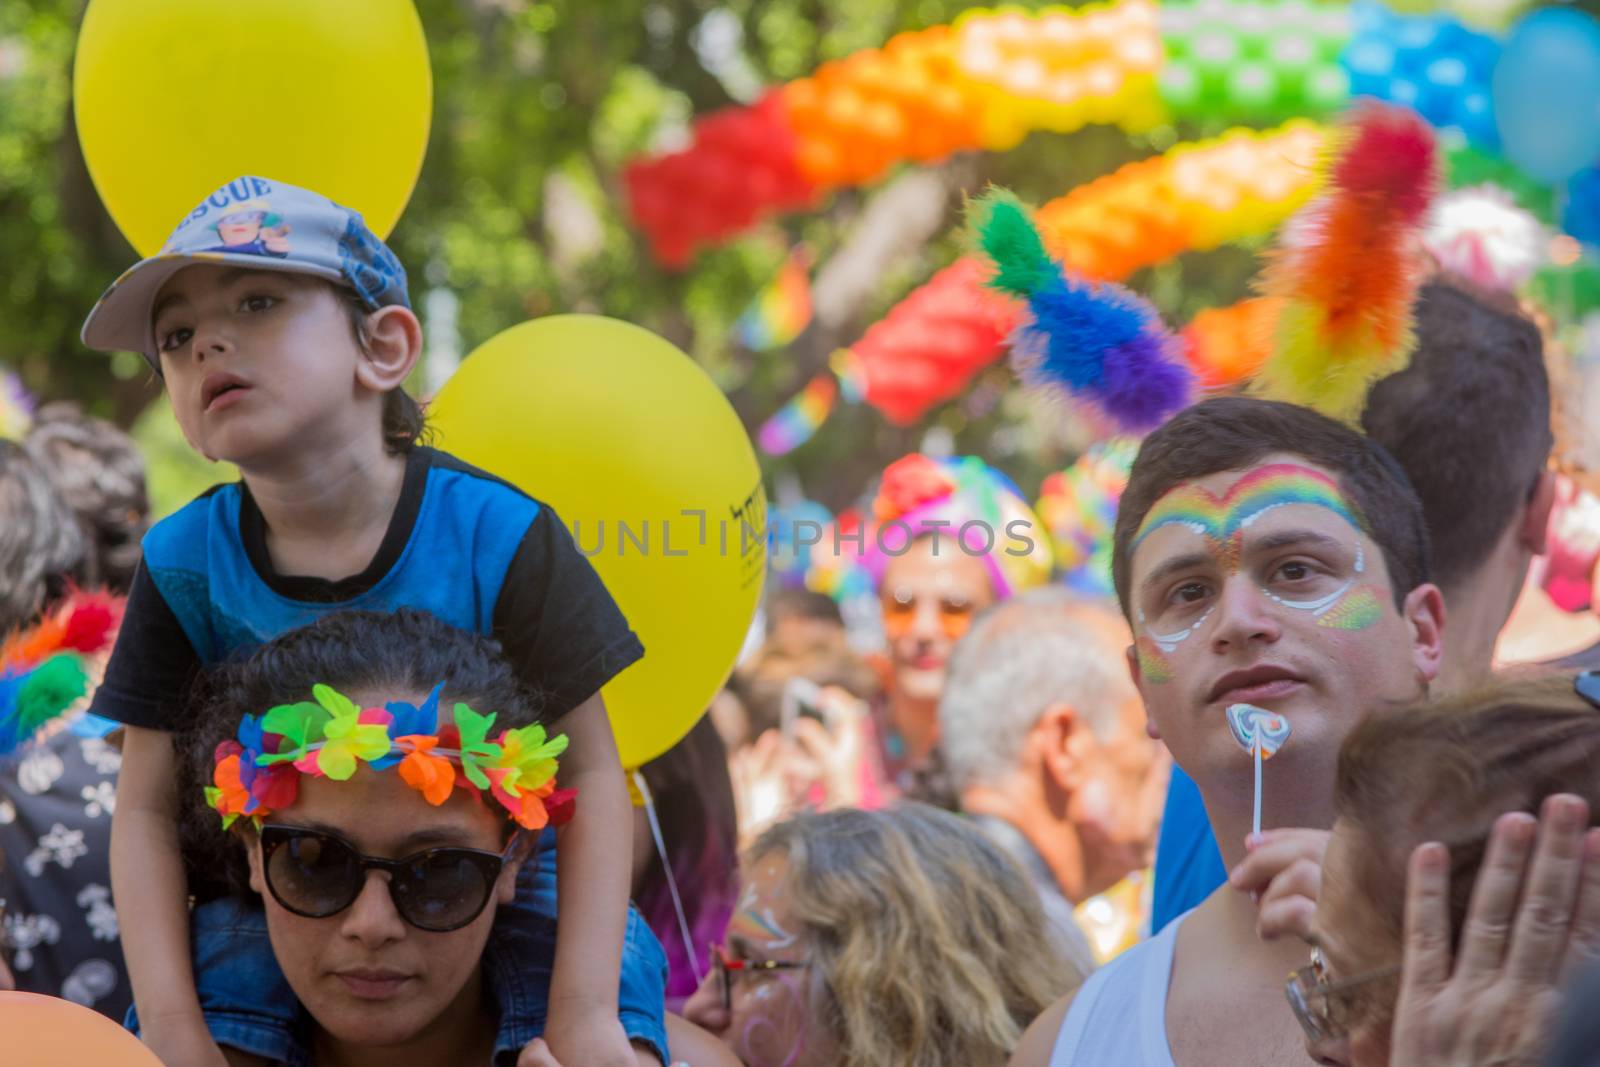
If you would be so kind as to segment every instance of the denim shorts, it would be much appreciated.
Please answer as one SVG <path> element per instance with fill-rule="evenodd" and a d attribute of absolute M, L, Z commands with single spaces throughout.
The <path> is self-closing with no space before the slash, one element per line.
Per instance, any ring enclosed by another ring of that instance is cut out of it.
<path fill-rule="evenodd" d="M 202 904 L 191 914 L 191 943 L 197 993 L 208 1028 L 217 1043 L 294 1067 L 309 1065 L 309 1019 L 280 970 L 269 941 L 263 908 L 256 897 L 229 897 Z M 485 984 L 499 1014 L 495 1063 L 513 1065 L 522 1047 L 544 1032 L 556 941 L 555 834 L 548 829 L 540 842 L 540 863 L 522 867 L 514 902 L 499 909 L 483 957 Z M 619 993 L 619 1018 L 629 1040 L 654 1052 L 664 1065 L 670 1063 L 663 1015 L 667 964 L 663 948 L 635 909 L 630 905 L 623 947 Z M 139 1030 L 136 1012 L 130 1007 L 125 1026 L 137 1034 Z"/>

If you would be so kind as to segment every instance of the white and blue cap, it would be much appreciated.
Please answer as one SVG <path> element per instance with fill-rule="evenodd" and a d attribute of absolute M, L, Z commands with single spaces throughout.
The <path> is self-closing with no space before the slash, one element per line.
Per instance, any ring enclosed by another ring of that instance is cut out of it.
<path fill-rule="evenodd" d="M 280 182 L 250 176 L 234 179 L 207 197 L 178 224 L 160 252 L 134 265 L 113 282 L 90 312 L 81 331 L 84 344 L 99 350 L 140 352 L 160 371 L 152 318 L 154 299 L 168 279 L 188 266 L 200 263 L 309 274 L 353 289 L 369 307 L 410 306 L 405 270 L 390 249 L 369 230 L 359 213 L 314 192 Z"/>

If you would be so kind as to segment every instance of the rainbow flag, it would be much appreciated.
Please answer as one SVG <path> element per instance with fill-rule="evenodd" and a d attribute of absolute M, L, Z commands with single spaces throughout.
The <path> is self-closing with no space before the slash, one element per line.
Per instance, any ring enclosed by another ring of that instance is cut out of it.
<path fill-rule="evenodd" d="M 757 434 L 758 445 L 765 454 L 774 456 L 786 454 L 807 441 L 831 413 L 839 392 L 839 386 L 832 370 L 824 370 L 818 374 L 797 394 L 763 424 Z"/>
<path fill-rule="evenodd" d="M 793 249 L 773 280 L 767 284 L 735 322 L 734 331 L 739 343 L 753 351 L 767 351 L 789 345 L 811 320 L 812 306 L 809 273 L 812 258 L 808 246 L 801 245 Z"/>

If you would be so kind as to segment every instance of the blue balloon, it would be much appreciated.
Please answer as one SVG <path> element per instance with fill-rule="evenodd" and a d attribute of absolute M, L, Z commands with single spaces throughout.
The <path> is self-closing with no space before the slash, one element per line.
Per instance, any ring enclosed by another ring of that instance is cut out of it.
<path fill-rule="evenodd" d="M 1375 35 L 1367 35 L 1354 38 L 1340 59 L 1349 75 L 1352 96 L 1381 96 L 1387 92 L 1389 80 L 1394 73 L 1396 54 L 1392 43 Z"/>
<path fill-rule="evenodd" d="M 1532 177 L 1553 184 L 1563 182 L 1600 158 L 1600 23 L 1584 12 L 1566 8 L 1548 8 L 1534 12 L 1519 25 L 1507 43 L 1492 79 L 1496 121 L 1507 158 Z"/>
<path fill-rule="evenodd" d="M 1480 89 L 1464 93 L 1457 102 L 1454 118 L 1451 124 L 1460 128 L 1472 146 L 1498 153 L 1500 146 L 1498 131 L 1495 125 L 1492 103 L 1488 91 Z"/>
<path fill-rule="evenodd" d="M 1563 229 L 1571 236 L 1588 245 L 1600 245 L 1600 170 L 1590 166 L 1573 177 L 1568 187 L 1568 199 L 1563 215 Z"/>

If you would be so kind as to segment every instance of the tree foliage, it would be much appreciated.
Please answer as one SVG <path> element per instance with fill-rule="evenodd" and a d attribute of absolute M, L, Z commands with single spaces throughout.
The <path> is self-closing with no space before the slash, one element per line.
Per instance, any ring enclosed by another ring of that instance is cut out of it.
<path fill-rule="evenodd" d="M 619 172 L 627 157 L 672 142 L 693 115 L 742 99 L 759 86 L 789 79 L 899 32 L 948 21 L 969 4 L 951 0 L 416 0 L 429 40 L 435 83 L 435 114 L 428 154 L 415 195 L 391 242 L 411 272 L 415 303 L 426 312 L 428 290 L 447 288 L 458 301 L 457 334 L 462 353 L 527 317 L 574 309 L 637 321 L 682 345 L 714 376 L 753 429 L 807 379 L 832 349 L 848 343 L 903 295 L 963 251 L 959 195 L 950 196 L 942 232 L 886 265 L 851 320 L 807 335 L 787 352 L 751 353 L 730 335 L 733 321 L 801 239 L 825 262 L 853 233 L 872 190 L 840 193 L 815 213 L 784 218 L 702 257 L 680 274 L 654 266 L 623 212 Z M 8 0 L 0 6 L 0 356 L 40 397 L 70 397 L 128 426 L 159 396 L 159 384 L 135 356 L 107 357 L 85 350 L 77 338 L 80 321 L 99 293 L 135 256 L 99 204 L 78 149 L 71 113 L 71 60 L 84 0 Z M 771 475 L 837 507 L 847 502 L 884 463 L 917 446 L 930 426 L 944 427 L 957 449 L 990 455 L 1029 489 L 1078 448 L 1071 419 L 1018 393 L 1007 371 L 996 367 L 963 399 L 930 414 L 923 426 L 895 429 L 870 409 L 843 409 L 808 446 L 768 464 Z M 1038 203 L 1194 131 L 1161 130 L 1141 140 L 1110 129 L 1089 129 L 1070 136 L 1035 135 L 1013 152 L 959 161 L 958 184 L 972 190 L 993 179 Z M 1241 297 L 1254 267 L 1250 250 L 1224 249 L 1133 279 L 1178 324 L 1199 308 Z M 171 444 L 170 428 L 151 437 Z"/>

